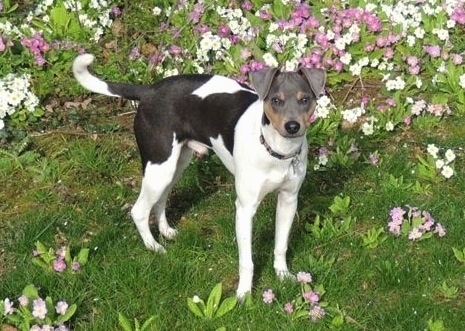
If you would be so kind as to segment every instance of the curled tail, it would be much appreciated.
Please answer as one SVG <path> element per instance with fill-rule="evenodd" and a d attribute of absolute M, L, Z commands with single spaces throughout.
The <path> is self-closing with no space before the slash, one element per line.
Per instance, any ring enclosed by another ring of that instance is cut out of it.
<path fill-rule="evenodd" d="M 88 70 L 88 66 L 94 61 L 94 56 L 90 54 L 83 54 L 78 56 L 77 56 L 73 63 L 73 73 L 78 82 L 85 88 L 93 92 L 109 96 L 118 97 L 134 100 L 140 100 L 143 94 L 147 93 L 151 88 L 147 85 L 130 84 L 106 82 L 93 75 Z"/>

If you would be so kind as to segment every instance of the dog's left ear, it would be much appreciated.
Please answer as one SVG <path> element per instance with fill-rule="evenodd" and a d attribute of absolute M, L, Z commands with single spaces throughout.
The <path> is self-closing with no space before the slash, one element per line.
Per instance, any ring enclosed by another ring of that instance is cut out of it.
<path fill-rule="evenodd" d="M 263 100 L 267 95 L 271 86 L 271 84 L 278 70 L 277 68 L 270 68 L 268 69 L 262 69 L 264 70 L 250 72 L 250 78 L 252 85 L 257 92 L 259 96 L 260 100 Z"/>
<path fill-rule="evenodd" d="M 297 71 L 304 75 L 309 83 L 312 90 L 317 98 L 319 97 L 322 92 L 323 92 L 326 80 L 326 71 L 322 69 L 312 68 L 306 68 L 302 67 Z"/>

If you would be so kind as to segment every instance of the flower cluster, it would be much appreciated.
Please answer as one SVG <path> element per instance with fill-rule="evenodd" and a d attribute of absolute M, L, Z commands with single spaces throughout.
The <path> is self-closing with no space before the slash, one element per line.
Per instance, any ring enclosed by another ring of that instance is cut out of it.
<path fill-rule="evenodd" d="M 75 304 L 70 305 L 64 300 L 59 301 L 54 304 L 50 297 L 43 298 L 39 296 L 37 288 L 32 285 L 28 285 L 24 289 L 22 294 L 15 302 L 6 297 L 0 305 L 0 315 L 3 316 L 7 323 L 18 327 L 22 330 L 41 331 L 67 331 L 68 328 L 65 324 L 74 314 L 77 308 Z"/>
<path fill-rule="evenodd" d="M 388 223 L 388 231 L 396 236 L 407 235 L 409 240 L 415 241 L 430 238 L 433 234 L 437 234 L 440 238 L 446 235 L 446 230 L 441 223 L 436 222 L 435 220 L 429 212 L 425 210 L 423 211 L 416 207 L 406 206 L 405 208 L 395 207 L 390 211 L 390 219 Z"/>
<path fill-rule="evenodd" d="M 440 172 L 443 177 L 447 179 L 451 178 L 454 174 L 454 170 L 451 165 L 456 158 L 456 155 L 452 149 L 447 149 L 444 154 L 444 158 L 440 158 L 438 154 L 441 149 L 434 144 L 428 144 L 427 149 L 428 154 L 433 157 L 435 161 L 435 165 L 436 169 Z"/>
<path fill-rule="evenodd" d="M 88 259 L 89 249 L 84 248 L 80 250 L 79 254 L 73 258 L 71 258 L 70 252 L 68 247 L 63 246 L 58 249 L 54 250 L 51 248 L 47 249 L 42 243 L 38 242 L 36 244 L 36 248 L 33 252 L 33 263 L 42 267 L 49 270 L 53 270 L 59 273 L 66 271 L 74 272 L 78 272 L 82 266 L 86 264 Z"/>
<path fill-rule="evenodd" d="M 21 43 L 24 46 L 33 54 L 35 59 L 35 63 L 39 66 L 43 66 L 46 62 L 43 54 L 50 49 L 50 45 L 48 44 L 40 33 L 35 33 L 31 38 L 25 37 L 22 38 Z"/>
<path fill-rule="evenodd" d="M 317 322 L 325 317 L 326 313 L 324 308 L 328 304 L 320 301 L 325 291 L 322 286 L 316 286 L 312 288 L 311 284 L 313 280 L 311 273 L 301 271 L 296 274 L 296 279 L 301 285 L 301 291 L 295 299 L 282 305 L 282 310 L 286 315 L 290 315 L 292 319 L 297 319 L 305 317 L 309 318 L 313 322 Z M 272 289 L 266 289 L 261 296 L 264 303 L 270 305 L 277 300 L 276 296 Z"/>
<path fill-rule="evenodd" d="M 18 110 L 24 109 L 32 113 L 38 105 L 39 101 L 35 94 L 30 89 L 30 76 L 25 74 L 19 75 L 10 73 L 8 74 L 0 80 L 0 130 L 4 128 L 4 120 L 7 115 L 11 116 Z"/>

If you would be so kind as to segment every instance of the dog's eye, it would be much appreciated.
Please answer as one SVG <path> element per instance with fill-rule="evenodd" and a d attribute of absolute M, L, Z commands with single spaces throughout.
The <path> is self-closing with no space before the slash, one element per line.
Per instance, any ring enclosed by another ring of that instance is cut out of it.
<path fill-rule="evenodd" d="M 309 98 L 308 97 L 304 97 L 300 99 L 300 103 L 303 104 L 307 104 L 309 102 Z"/>
<path fill-rule="evenodd" d="M 279 98 L 275 97 L 274 97 L 272 98 L 271 99 L 271 103 L 274 105 L 279 105 L 281 104 L 281 100 Z"/>

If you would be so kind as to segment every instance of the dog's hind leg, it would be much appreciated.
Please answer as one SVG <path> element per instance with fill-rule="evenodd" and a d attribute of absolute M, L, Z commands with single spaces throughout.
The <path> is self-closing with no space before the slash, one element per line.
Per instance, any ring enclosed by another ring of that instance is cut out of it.
<path fill-rule="evenodd" d="M 160 233 L 166 238 L 170 240 L 174 238 L 177 234 L 177 230 L 169 226 L 166 216 L 166 211 L 165 213 L 167 199 L 170 192 L 172 188 L 180 177 L 189 164 L 191 160 L 193 153 L 191 149 L 186 146 L 183 146 L 177 163 L 176 170 L 171 183 L 167 188 L 162 196 L 159 201 L 155 204 L 154 208 L 154 212 L 158 225 Z"/>
<path fill-rule="evenodd" d="M 147 163 L 145 170 L 144 177 L 142 181 L 141 191 L 138 198 L 131 211 L 131 215 L 140 235 L 142 238 L 146 247 L 159 252 L 165 252 L 164 247 L 157 242 L 150 231 L 149 222 L 149 218 L 152 207 L 158 203 L 164 206 L 166 198 L 174 180 L 177 172 L 177 165 L 183 149 L 183 144 L 178 142 L 174 138 L 171 154 L 165 162 L 159 164 Z M 165 231 L 167 225 L 166 218 L 161 221 Z"/>

